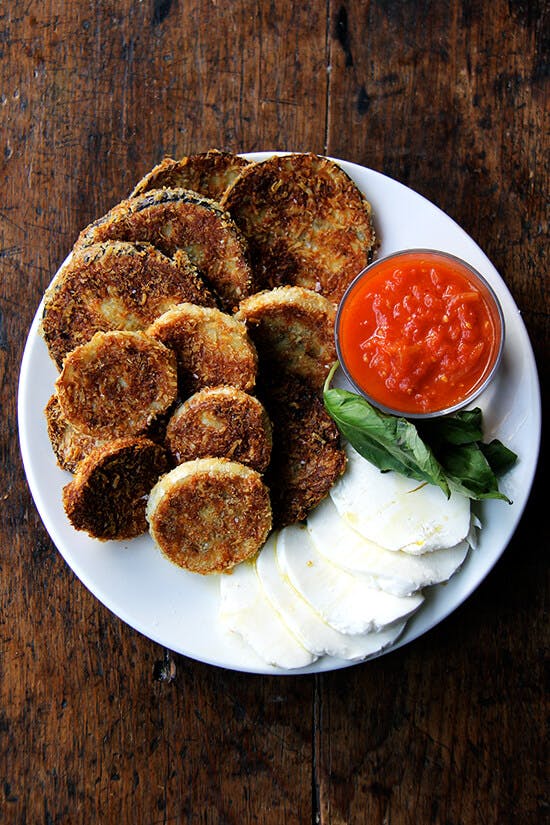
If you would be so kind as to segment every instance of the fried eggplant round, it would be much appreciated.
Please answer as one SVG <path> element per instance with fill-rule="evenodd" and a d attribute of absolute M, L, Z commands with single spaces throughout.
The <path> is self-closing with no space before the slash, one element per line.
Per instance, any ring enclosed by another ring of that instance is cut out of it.
<path fill-rule="evenodd" d="M 257 370 L 257 352 L 247 333 L 245 325 L 233 317 L 214 308 L 200 307 L 187 303 L 183 303 L 165 313 L 153 322 L 147 331 L 150 336 L 160 341 L 175 352 L 178 368 L 179 392 L 182 399 L 205 387 L 226 384 L 248 391 L 254 389 Z"/>
<path fill-rule="evenodd" d="M 339 433 L 335 424 L 326 411 L 318 395 L 305 383 L 297 378 L 288 377 L 286 381 L 263 385 L 260 397 L 270 417 L 273 428 L 273 446 L 271 462 L 266 475 L 266 483 L 270 487 L 274 525 L 280 527 L 302 520 L 328 493 L 335 482 L 343 473 L 346 465 L 346 455 L 340 444 Z"/>
<path fill-rule="evenodd" d="M 217 295 L 222 308 L 231 312 L 241 300 L 253 291 L 252 272 L 248 261 L 247 244 L 231 217 L 219 204 L 192 191 L 178 188 L 154 190 L 123 201 L 82 231 L 77 241 L 77 248 L 108 240 L 145 241 L 151 243 L 167 255 L 172 256 L 179 249 L 183 249 L 213 292 Z"/>
<path fill-rule="evenodd" d="M 335 309 L 333 304 L 326 298 L 305 288 L 285 286 L 258 293 L 242 301 L 235 318 L 245 323 L 249 334 L 258 352 L 260 372 L 281 376 L 294 375 L 304 380 L 315 389 L 320 390 L 337 356 L 334 338 Z"/>
<path fill-rule="evenodd" d="M 213 149 L 206 152 L 189 155 L 179 160 L 175 160 L 169 157 L 165 158 L 137 183 L 130 197 L 134 197 L 152 189 L 173 188 L 180 188 L 192 190 L 216 201 L 220 199 L 228 187 L 249 163 L 246 159 L 231 153 Z"/>
<path fill-rule="evenodd" d="M 216 304 L 214 298 L 183 251 L 179 249 L 171 259 L 150 244 L 119 241 L 106 241 L 75 251 L 46 292 L 41 331 L 52 357 L 60 368 L 65 355 L 77 346 L 88 341 L 96 331 L 117 330 L 142 330 L 169 308 L 184 301 L 209 306 Z"/>
<path fill-rule="evenodd" d="M 147 531 L 147 522 L 145 516 L 147 496 L 162 474 L 168 470 L 169 464 L 167 453 L 163 447 L 143 437 L 129 437 L 111 441 L 92 450 L 80 464 L 72 481 L 64 487 L 62 495 L 65 511 L 74 528 L 88 533 L 91 537 L 102 540 L 128 540 Z"/>
<path fill-rule="evenodd" d="M 80 461 L 84 459 L 95 447 L 102 446 L 106 441 L 102 439 L 84 434 L 79 432 L 66 420 L 61 411 L 57 395 L 55 392 L 50 398 L 44 411 L 46 418 L 48 435 L 59 467 L 74 474 Z"/>
<path fill-rule="evenodd" d="M 258 288 L 271 288 L 286 284 L 302 286 L 322 294 L 335 303 L 339 301 L 350 282 L 371 260 L 375 241 L 370 205 L 348 175 L 334 161 L 312 154 L 292 154 L 283 156 L 275 156 L 245 168 L 226 192 L 220 204 L 230 213 L 248 241 L 252 266 Z"/>
<path fill-rule="evenodd" d="M 264 472 L 269 463 L 272 444 L 271 424 L 264 408 L 258 399 L 233 386 L 221 386 L 204 389 L 192 396 L 176 409 L 169 421 L 166 434 L 167 443 L 173 457 L 178 464 L 197 458 L 222 457 L 245 464 L 260 472 Z"/>
<path fill-rule="evenodd" d="M 203 458 L 181 464 L 161 478 L 151 492 L 147 507 L 147 517 L 152 538 L 163 554 L 175 564 L 193 572 L 207 574 L 223 572 L 255 554 L 264 543 L 271 528 L 271 509 L 268 489 L 256 471 L 239 463 L 220 458 Z"/>
<path fill-rule="evenodd" d="M 66 356 L 61 373 L 56 382 L 56 389 L 62 414 L 67 421 L 81 433 L 104 439 L 141 434 L 159 416 L 166 412 L 175 399 L 177 391 L 177 369 L 174 353 L 160 342 L 142 332 L 120 331 L 96 332 L 90 341 L 74 349 Z"/>

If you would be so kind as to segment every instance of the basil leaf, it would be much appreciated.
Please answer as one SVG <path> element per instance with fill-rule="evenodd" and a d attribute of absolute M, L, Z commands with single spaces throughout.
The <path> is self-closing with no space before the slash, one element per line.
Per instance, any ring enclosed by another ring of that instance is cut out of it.
<path fill-rule="evenodd" d="M 340 430 L 357 452 L 383 471 L 393 470 L 411 478 L 437 485 L 449 496 L 451 489 L 473 499 L 500 499 L 512 503 L 498 488 L 497 476 L 511 468 L 517 459 L 517 455 L 496 439 L 487 444 L 482 442 L 482 412 L 480 408 L 460 411 L 452 415 L 418 422 L 418 429 L 406 419 L 382 413 L 361 396 L 344 390 L 329 388 L 332 378 L 338 366 L 336 361 L 325 382 L 323 395 L 326 408 Z"/>
<path fill-rule="evenodd" d="M 420 429 L 424 436 L 434 448 L 440 444 L 465 444 L 478 441 L 482 438 L 482 412 L 480 408 L 469 410 L 459 411 L 453 414 L 423 421 Z"/>
<path fill-rule="evenodd" d="M 513 451 L 508 448 L 497 439 L 487 443 L 480 443 L 479 446 L 495 475 L 501 475 L 508 471 L 516 463 L 518 456 Z"/>
<path fill-rule="evenodd" d="M 383 471 L 393 470 L 411 478 L 439 486 L 448 497 L 451 493 L 442 468 L 430 449 L 421 439 L 415 426 L 403 418 L 393 416 L 383 413 L 375 408 L 362 397 L 348 391 L 339 389 L 328 389 L 328 378 L 323 395 L 325 407 L 337 425 L 340 431 L 358 453 Z"/>
<path fill-rule="evenodd" d="M 497 478 L 479 446 L 475 443 L 459 445 L 450 445 L 440 457 L 441 462 L 452 488 L 473 499 L 486 499 L 491 498 L 504 500 L 511 504 L 509 499 L 499 491 Z"/>

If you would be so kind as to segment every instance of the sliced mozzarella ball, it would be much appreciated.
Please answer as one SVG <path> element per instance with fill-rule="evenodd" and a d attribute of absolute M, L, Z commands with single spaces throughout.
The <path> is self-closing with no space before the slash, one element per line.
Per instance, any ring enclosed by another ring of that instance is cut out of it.
<path fill-rule="evenodd" d="M 260 553 L 256 561 L 256 566 L 259 579 L 267 597 L 292 632 L 307 649 L 317 656 L 326 654 L 349 660 L 361 660 L 380 650 L 395 639 L 402 630 L 403 625 L 363 635 L 347 635 L 336 630 L 328 624 L 323 619 L 299 593 L 278 564 L 276 548 L 276 535 L 272 535 Z"/>
<path fill-rule="evenodd" d="M 347 449 L 348 459 L 347 470 L 330 491 L 330 495 L 341 517 L 355 530 L 367 539 L 391 551 L 401 551 L 415 555 L 455 546 L 467 537 L 470 527 L 470 500 L 453 492 L 448 500 L 442 490 L 434 485 L 421 483 L 391 471 L 383 473 L 348 445 Z"/>
<path fill-rule="evenodd" d="M 322 617 L 326 622 L 341 633 L 352 634 L 366 633 L 380 629 L 410 615 L 422 602 L 424 598 L 420 594 L 404 597 L 398 597 L 372 587 L 368 580 L 357 573 L 353 575 L 329 563 L 317 550 L 304 526 L 290 525 L 280 532 L 277 542 L 277 557 L 279 565 L 294 587 Z"/>
<path fill-rule="evenodd" d="M 307 529 L 318 551 L 327 561 L 348 571 L 362 573 L 373 586 L 398 596 L 409 595 L 427 586 L 445 581 L 461 566 L 468 552 L 468 541 L 463 541 L 453 547 L 437 550 L 421 555 L 413 555 L 399 551 L 389 551 L 366 539 L 353 529 L 340 516 L 331 498 L 327 497 L 307 518 Z"/>
<path fill-rule="evenodd" d="M 265 671 L 266 662 L 265 657 L 260 657 L 244 639 L 241 635 L 228 628 L 226 625 L 219 622 L 218 630 L 220 634 L 220 641 L 230 657 L 239 662 L 239 670 L 246 672 L 261 672 Z"/>
<path fill-rule="evenodd" d="M 240 635 L 265 662 L 274 666 L 289 669 L 304 667 L 312 663 L 317 657 L 305 648 L 291 632 L 266 597 L 258 577 L 254 563 L 245 561 L 233 569 L 232 573 L 221 576 L 221 594 L 220 617 L 222 623 L 228 629 Z"/>

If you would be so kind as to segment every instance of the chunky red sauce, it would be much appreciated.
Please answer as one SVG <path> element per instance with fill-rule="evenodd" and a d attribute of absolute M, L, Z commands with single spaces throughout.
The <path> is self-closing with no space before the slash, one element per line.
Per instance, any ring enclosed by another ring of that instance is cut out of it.
<path fill-rule="evenodd" d="M 489 290 L 459 260 L 436 253 L 408 252 L 380 261 L 351 287 L 340 307 L 337 329 L 340 357 L 349 376 L 372 400 L 389 409 L 411 414 L 422 414 L 441 411 L 460 403 L 483 381 L 498 355 L 501 333 L 499 317 Z"/>

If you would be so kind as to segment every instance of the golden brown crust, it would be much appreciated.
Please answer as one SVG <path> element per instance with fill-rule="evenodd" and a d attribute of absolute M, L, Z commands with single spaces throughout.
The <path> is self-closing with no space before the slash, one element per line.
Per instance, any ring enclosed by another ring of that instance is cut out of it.
<path fill-rule="evenodd" d="M 55 384 L 62 414 L 72 426 L 82 433 L 103 439 L 114 438 L 142 433 L 156 417 L 162 415 L 174 401 L 177 391 L 177 376 L 175 355 L 161 343 L 141 332 L 113 331 L 96 333 L 91 340 L 70 352 L 65 359 L 62 371 Z"/>
<path fill-rule="evenodd" d="M 125 438 L 112 441 L 94 449 L 80 464 L 74 478 L 63 490 L 63 503 L 67 516 L 75 529 L 86 531 L 91 537 L 103 540 L 131 539 L 148 530 L 145 515 L 147 496 L 158 479 L 168 468 L 168 458 L 164 448 L 145 438 Z"/>
<path fill-rule="evenodd" d="M 189 190 L 181 189 L 164 189 L 151 191 L 123 201 L 111 209 L 109 213 L 91 224 L 81 232 L 76 244 L 77 248 L 108 240 L 146 241 L 154 245 L 165 254 L 171 256 L 179 249 L 183 249 L 209 286 L 218 297 L 223 308 L 230 311 L 245 297 L 252 292 L 252 272 L 249 265 L 246 242 L 230 216 L 214 201 Z"/>
<path fill-rule="evenodd" d="M 181 464 L 161 479 L 150 495 L 147 512 L 151 535 L 163 554 L 176 565 L 201 574 L 222 572 L 254 555 L 264 543 L 271 528 L 271 509 L 268 490 L 257 472 L 241 464 L 220 458 L 206 458 Z"/>
<path fill-rule="evenodd" d="M 293 375 L 304 380 L 315 389 L 320 390 L 329 371 L 337 356 L 334 339 L 335 308 L 329 300 L 305 288 L 286 286 L 258 293 L 242 301 L 235 317 L 245 323 L 250 336 L 256 347 L 259 357 L 260 371 L 268 374 Z"/>
<path fill-rule="evenodd" d="M 290 377 L 285 382 L 271 383 L 262 386 L 261 398 L 273 424 L 273 447 L 271 464 L 266 475 L 266 482 L 270 488 L 274 525 L 280 527 L 302 520 L 328 493 L 332 486 L 344 471 L 346 464 L 345 452 L 341 449 L 338 430 L 326 411 L 321 400 L 305 383 L 296 378 Z"/>
<path fill-rule="evenodd" d="M 245 464 L 260 472 L 264 472 L 270 460 L 272 442 L 270 421 L 264 408 L 256 398 L 234 387 L 224 386 L 205 389 L 193 395 L 173 413 L 167 428 L 167 443 L 174 459 L 179 464 L 196 458 L 222 457 Z"/>
<path fill-rule="evenodd" d="M 226 192 L 220 203 L 228 210 L 248 241 L 252 265 L 256 281 L 260 288 L 270 288 L 284 284 L 299 285 L 321 293 L 335 303 L 339 301 L 348 284 L 370 262 L 375 240 L 370 205 L 347 174 L 331 160 L 311 154 L 293 154 L 285 156 L 275 156 L 245 168 Z"/>
<path fill-rule="evenodd" d="M 257 366 L 257 354 L 244 325 L 233 317 L 213 308 L 199 307 L 184 302 L 154 321 L 147 331 L 150 336 L 162 342 L 175 352 L 177 360 L 180 398 L 184 398 L 204 387 L 228 384 L 249 392 L 255 385 Z"/>
<path fill-rule="evenodd" d="M 131 196 L 81 232 L 71 258 L 53 282 L 46 297 L 42 331 L 53 358 L 63 369 L 46 410 L 48 430 L 59 464 L 77 473 L 62 495 L 71 524 L 98 538 L 129 538 L 145 530 L 144 503 L 149 493 L 151 533 L 168 557 L 181 566 L 202 573 L 223 571 L 258 552 L 274 521 L 279 527 L 302 519 L 325 496 L 346 466 L 336 427 L 324 409 L 318 393 L 336 356 L 333 335 L 335 304 L 352 278 L 369 262 L 375 240 L 370 207 L 350 178 L 332 161 L 313 155 L 293 155 L 254 164 L 214 150 L 177 161 L 166 159 L 140 181 Z M 164 439 L 181 465 L 156 482 L 170 468 L 168 451 L 150 439 Z M 165 426 L 179 387 L 182 400 L 194 393 Z M 260 402 L 245 393 L 255 389 L 260 354 Z M 253 277 L 246 238 L 250 242 L 257 282 Z M 214 300 L 228 313 L 240 308 L 234 317 L 213 307 Z M 267 489 L 260 475 L 266 469 Z M 252 295 L 258 284 L 266 290 Z"/>
<path fill-rule="evenodd" d="M 194 154 L 178 160 L 166 157 L 137 183 L 130 197 L 134 197 L 152 189 L 171 188 L 182 188 L 192 190 L 212 199 L 218 201 L 228 187 L 249 163 L 246 159 L 228 152 L 223 152 L 213 149 L 206 152 Z"/>
<path fill-rule="evenodd" d="M 61 411 L 56 393 L 54 393 L 49 400 L 44 411 L 46 418 L 48 435 L 58 464 L 60 468 L 74 473 L 79 462 L 89 454 L 95 447 L 103 445 L 106 441 L 79 432 L 66 420 Z"/>
<path fill-rule="evenodd" d="M 216 304 L 214 298 L 183 250 L 178 250 L 173 259 L 166 256 L 150 244 L 119 241 L 106 241 L 75 251 L 46 292 L 41 331 L 52 357 L 60 368 L 66 354 L 77 346 L 91 339 L 95 332 L 117 329 L 142 330 L 170 307 L 185 301 L 208 306 Z"/>

